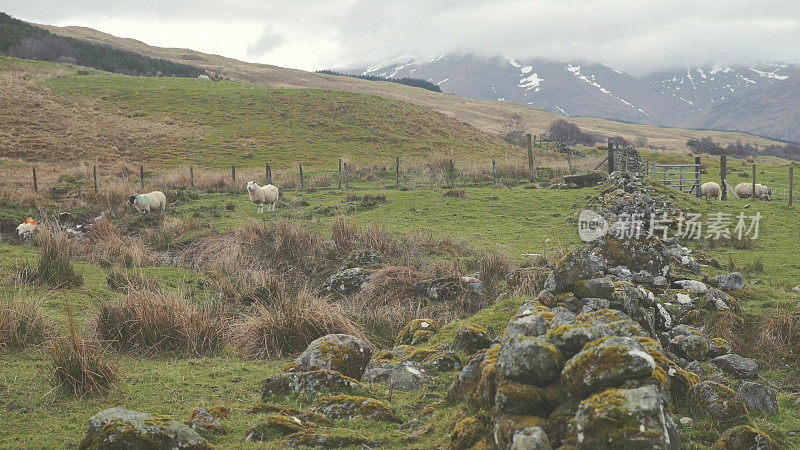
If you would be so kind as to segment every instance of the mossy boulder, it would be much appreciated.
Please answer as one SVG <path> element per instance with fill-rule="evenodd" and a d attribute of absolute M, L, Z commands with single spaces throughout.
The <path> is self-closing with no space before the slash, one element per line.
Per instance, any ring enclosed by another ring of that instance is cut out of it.
<path fill-rule="evenodd" d="M 623 266 L 647 271 L 654 275 L 664 275 L 668 273 L 672 258 L 664 244 L 656 238 L 648 239 L 619 239 L 609 234 L 594 242 L 595 246 L 606 259 L 608 266 Z"/>
<path fill-rule="evenodd" d="M 731 353 L 732 349 L 730 343 L 726 340 L 722 338 L 714 338 L 708 341 L 709 347 L 707 354 L 708 357 L 713 359 L 714 358 L 725 355 Z"/>
<path fill-rule="evenodd" d="M 718 450 L 777 450 L 782 448 L 771 437 L 759 430 L 749 426 L 742 425 L 726 430 L 714 444 L 713 449 Z"/>
<path fill-rule="evenodd" d="M 259 442 L 268 441 L 295 433 L 308 431 L 307 425 L 299 418 L 294 416 L 279 414 L 269 414 L 261 421 L 251 428 L 246 437 L 246 441 L 253 442 Z"/>
<path fill-rule="evenodd" d="M 486 423 L 486 419 L 481 416 L 469 416 L 456 423 L 450 435 L 450 442 L 448 448 L 454 450 L 464 450 L 472 448 L 476 444 L 483 439 L 486 434 L 490 431 Z"/>
<path fill-rule="evenodd" d="M 594 395 L 580 402 L 575 417 L 575 428 L 578 446 L 582 448 L 603 449 L 680 449 L 680 437 L 673 418 L 658 389 L 653 386 L 644 386 L 632 389 L 610 389 Z"/>
<path fill-rule="evenodd" d="M 438 372 L 447 372 L 459 370 L 463 367 L 461 360 L 455 352 L 445 350 L 441 350 L 429 355 L 422 361 L 424 366 Z"/>
<path fill-rule="evenodd" d="M 613 335 L 612 330 L 604 325 L 593 325 L 585 323 L 578 323 L 574 324 L 564 324 L 551 329 L 547 333 L 546 340 L 554 344 L 566 358 L 570 358 L 579 352 L 587 343 L 609 336 Z"/>
<path fill-rule="evenodd" d="M 490 409 L 494 404 L 497 381 L 497 365 L 499 350 L 499 344 L 495 344 L 486 351 L 475 356 L 461 371 L 453 382 L 447 394 L 447 401 L 454 402 L 465 399 L 472 407 Z"/>
<path fill-rule="evenodd" d="M 572 290 L 574 283 L 579 280 L 591 278 L 598 274 L 604 273 L 606 268 L 605 260 L 600 256 L 600 252 L 596 251 L 590 251 L 583 246 L 574 250 L 561 260 L 556 263 L 555 267 L 547 277 L 544 284 L 544 290 L 555 292 L 563 292 Z"/>
<path fill-rule="evenodd" d="M 395 346 L 406 345 L 417 345 L 428 340 L 430 337 L 438 331 L 439 327 L 437 322 L 431 319 L 414 319 L 407 324 L 397 335 Z"/>
<path fill-rule="evenodd" d="M 402 423 L 402 419 L 383 402 L 371 398 L 349 395 L 336 395 L 334 396 L 327 396 L 319 399 L 311 409 L 311 411 L 322 414 L 331 419 L 337 420 L 359 418 L 387 422 Z"/>
<path fill-rule="evenodd" d="M 542 336 L 546 334 L 548 326 L 548 322 L 545 314 L 538 311 L 534 311 L 514 316 L 510 321 L 507 329 L 509 336 Z"/>
<path fill-rule="evenodd" d="M 393 368 L 388 377 L 387 384 L 393 389 L 406 392 L 416 391 L 422 388 L 425 383 L 432 378 L 432 377 L 422 365 L 414 361 L 402 361 Z"/>
<path fill-rule="evenodd" d="M 574 283 L 573 292 L 578 298 L 594 298 L 611 299 L 615 290 L 614 282 L 609 278 L 601 277 L 603 278 L 594 278 L 586 280 L 579 280 Z"/>
<path fill-rule="evenodd" d="M 198 407 L 193 410 L 186 422 L 189 427 L 198 431 L 202 434 L 207 433 L 224 433 L 224 429 L 218 420 L 208 411 L 203 408 Z"/>
<path fill-rule="evenodd" d="M 99 412 L 89 419 L 87 432 L 79 445 L 80 450 L 99 449 L 129 449 L 154 448 L 187 449 L 195 450 L 215 448 L 210 443 L 189 427 L 167 416 L 156 415 L 119 408 L 111 408 Z"/>
<path fill-rule="evenodd" d="M 704 336 L 694 334 L 678 335 L 671 339 L 669 345 L 669 349 L 677 355 L 689 361 L 705 360 L 709 349 L 708 341 Z"/>
<path fill-rule="evenodd" d="M 651 377 L 656 366 L 654 359 L 644 348 L 641 344 L 632 338 L 613 336 L 600 339 L 586 345 L 582 351 L 568 360 L 565 364 L 562 374 L 562 383 L 569 394 L 576 397 L 581 397 L 603 388 L 619 386 L 629 380 L 637 380 Z"/>
<path fill-rule="evenodd" d="M 778 412 L 777 390 L 764 384 L 749 381 L 741 380 L 734 385 L 736 392 L 747 408 L 749 412 L 760 411 L 764 411 L 770 414 L 774 414 Z"/>
<path fill-rule="evenodd" d="M 496 418 L 494 430 L 495 444 L 502 449 L 517 448 L 521 449 L 530 447 L 512 447 L 515 437 L 521 433 L 525 433 L 525 430 L 533 431 L 537 428 L 542 430 L 547 429 L 549 423 L 546 418 L 530 415 L 501 414 Z M 543 448 L 549 448 L 549 441 L 548 446 Z"/>
<path fill-rule="evenodd" d="M 360 380 L 372 355 L 372 350 L 367 343 L 357 337 L 345 334 L 329 334 L 312 341 L 307 348 L 296 360 L 298 368 L 303 371 L 324 370 L 333 370 L 353 379 Z"/>
<path fill-rule="evenodd" d="M 736 392 L 726 386 L 716 382 L 707 380 L 697 383 L 690 388 L 688 392 L 687 403 L 692 417 L 696 419 L 705 419 L 710 418 L 723 423 L 729 423 L 747 419 L 749 414 L 747 408 L 738 396 Z"/>
<path fill-rule="evenodd" d="M 478 325 L 468 324 L 461 324 L 457 329 L 452 345 L 453 350 L 462 351 L 469 354 L 473 354 L 480 350 L 488 348 L 492 344 L 492 340 L 488 330 L 484 327 Z"/>
<path fill-rule="evenodd" d="M 759 368 L 758 364 L 755 360 L 731 353 L 717 357 L 711 360 L 712 364 L 723 370 L 725 372 L 736 377 L 746 379 L 757 378 Z"/>
<path fill-rule="evenodd" d="M 565 401 L 567 397 L 557 382 L 545 387 L 540 387 L 505 379 L 498 381 L 495 404 L 499 413 L 514 414 L 530 414 L 545 417 L 552 413 L 555 407 Z"/>
<path fill-rule="evenodd" d="M 325 391 L 331 391 L 362 388 L 364 386 L 356 380 L 346 376 L 336 371 L 328 370 L 315 370 L 317 371 L 299 372 L 286 372 L 277 374 L 261 381 L 261 390 L 262 396 L 265 400 L 270 398 L 274 395 L 281 395 L 296 392 L 308 392 L 317 393 Z"/>
<path fill-rule="evenodd" d="M 345 269 L 332 274 L 318 290 L 319 294 L 331 294 L 350 295 L 359 291 L 368 281 L 374 272 L 373 270 L 359 267 L 353 267 L 355 268 Z"/>
<path fill-rule="evenodd" d="M 564 359 L 559 350 L 551 343 L 541 338 L 525 336 L 509 336 L 501 345 L 498 357 L 498 372 L 501 378 L 513 380 L 528 384 L 539 385 L 547 385 L 557 378 L 564 363 Z"/>

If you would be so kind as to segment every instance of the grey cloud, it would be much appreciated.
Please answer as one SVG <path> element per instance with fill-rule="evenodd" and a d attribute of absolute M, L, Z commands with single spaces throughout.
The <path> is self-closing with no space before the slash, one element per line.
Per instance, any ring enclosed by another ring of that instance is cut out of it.
<path fill-rule="evenodd" d="M 286 38 L 281 34 L 276 32 L 269 27 L 265 27 L 258 39 L 247 47 L 246 54 L 250 57 L 256 58 L 269 53 L 277 48 L 285 42 Z"/>

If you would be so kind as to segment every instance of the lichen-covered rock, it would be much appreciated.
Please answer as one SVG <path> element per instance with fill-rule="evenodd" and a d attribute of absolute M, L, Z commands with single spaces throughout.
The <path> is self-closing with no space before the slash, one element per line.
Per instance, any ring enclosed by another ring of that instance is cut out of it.
<path fill-rule="evenodd" d="M 454 450 L 466 450 L 471 448 L 476 444 L 483 439 L 485 435 L 490 431 L 482 416 L 470 416 L 463 419 L 456 424 L 453 429 L 450 436 L 451 440 L 448 448 Z"/>
<path fill-rule="evenodd" d="M 547 435 L 542 427 L 536 426 L 530 426 L 516 432 L 513 437 L 509 450 L 551 450 L 552 448 Z"/>
<path fill-rule="evenodd" d="M 274 375 L 261 381 L 261 389 L 262 397 L 266 399 L 276 394 L 285 394 L 295 392 L 310 392 L 315 393 L 325 391 L 333 391 L 337 390 L 361 388 L 361 383 L 336 371 L 328 370 L 315 370 L 317 371 L 299 372 L 285 372 Z"/>
<path fill-rule="evenodd" d="M 647 378 L 653 375 L 656 364 L 653 358 L 640 343 L 632 338 L 613 336 L 600 339 L 586 345 L 582 351 L 568 360 L 564 365 L 564 369 L 562 373 L 562 382 L 566 390 L 573 396 L 583 396 L 603 388 L 619 386 L 626 381 Z"/>
<path fill-rule="evenodd" d="M 714 358 L 731 353 L 731 347 L 730 343 L 726 340 L 722 338 L 714 338 L 709 341 L 709 349 L 707 355 L 710 358 Z"/>
<path fill-rule="evenodd" d="M 461 295 L 469 292 L 473 292 L 469 286 L 458 277 L 442 277 L 423 281 L 415 283 L 413 288 L 415 295 L 422 297 L 426 297 L 432 300 L 444 301 L 451 300 Z"/>
<path fill-rule="evenodd" d="M 600 298 L 609 299 L 613 296 L 615 288 L 614 283 L 611 279 L 603 277 L 604 278 L 594 278 L 586 280 L 575 281 L 573 291 L 578 298 Z"/>
<path fill-rule="evenodd" d="M 250 429 L 246 437 L 246 441 L 251 442 L 259 442 L 268 441 L 295 433 L 307 431 L 308 427 L 301 419 L 295 416 L 280 414 L 269 414 Z"/>
<path fill-rule="evenodd" d="M 365 383 L 370 383 L 381 382 L 387 380 L 390 374 L 394 367 L 394 363 L 380 363 L 376 364 L 372 364 L 368 365 L 362 378 L 361 381 Z"/>
<path fill-rule="evenodd" d="M 745 280 L 741 273 L 737 272 L 730 272 L 732 273 L 723 274 L 719 275 L 714 278 L 719 288 L 725 291 L 729 291 L 738 290 L 744 288 Z"/>
<path fill-rule="evenodd" d="M 711 360 L 712 363 L 725 372 L 740 378 L 747 379 L 756 378 L 758 375 L 758 363 L 754 360 L 737 355 L 737 354 L 730 353 L 725 355 L 719 356 Z"/>
<path fill-rule="evenodd" d="M 644 386 L 633 389 L 610 389 L 594 395 L 580 402 L 575 418 L 575 426 L 578 444 L 581 448 L 604 449 L 680 449 L 680 436 L 675 425 L 674 420 L 658 390 L 652 386 Z"/>
<path fill-rule="evenodd" d="M 496 445 L 501 449 L 508 449 L 512 448 L 515 436 L 520 433 L 525 433 L 525 430 L 530 430 L 535 427 L 543 430 L 548 427 L 548 420 L 543 418 L 531 415 L 522 415 L 502 414 L 497 417 L 495 422 L 494 433 L 494 440 Z M 514 447 L 517 448 L 525 448 L 523 447 Z M 522 444 L 522 440 L 518 443 Z"/>
<path fill-rule="evenodd" d="M 357 267 L 343 270 L 342 270 L 331 275 L 321 287 L 318 292 L 322 294 L 336 293 L 344 295 L 350 295 L 358 292 L 369 279 L 373 272 L 372 270 Z"/>
<path fill-rule="evenodd" d="M 656 330 L 661 331 L 668 331 L 673 327 L 674 319 L 672 315 L 664 306 L 657 302 L 655 313 L 655 326 Z"/>
<path fill-rule="evenodd" d="M 705 419 L 710 418 L 720 422 L 727 423 L 746 419 L 748 416 L 748 410 L 744 404 L 733 390 L 719 383 L 707 380 L 696 384 L 691 387 L 688 392 L 687 404 L 692 415 L 695 419 Z"/>
<path fill-rule="evenodd" d="M 580 299 L 580 307 L 577 311 L 578 314 L 587 313 L 604 309 L 610 308 L 610 303 L 608 299 L 594 298 L 587 297 Z"/>
<path fill-rule="evenodd" d="M 612 330 L 604 325 L 592 325 L 585 323 L 577 323 L 556 326 L 548 331 L 546 336 L 546 340 L 554 344 L 561 352 L 565 358 L 570 358 L 579 352 L 587 343 L 609 336 L 613 335 Z"/>
<path fill-rule="evenodd" d="M 495 404 L 499 413 L 514 414 L 530 414 L 542 417 L 546 417 L 560 404 L 566 400 L 566 395 L 558 383 L 543 387 L 535 386 L 506 379 L 501 379 L 498 383 Z"/>
<path fill-rule="evenodd" d="M 184 449 L 209 449 L 214 447 L 193 429 L 167 416 L 155 415 L 119 408 L 111 408 L 99 412 L 89 419 L 87 431 L 79 446 L 80 450 L 89 449 L 124 449 L 157 448 Z"/>
<path fill-rule="evenodd" d="M 359 418 L 387 422 L 402 423 L 402 419 L 383 402 L 371 398 L 349 395 L 322 396 L 311 408 L 311 411 L 322 414 L 331 419 L 337 420 Z"/>
<path fill-rule="evenodd" d="M 406 392 L 416 391 L 420 389 L 423 385 L 431 376 L 420 363 L 412 361 L 402 361 L 394 367 L 386 383 L 393 389 Z"/>
<path fill-rule="evenodd" d="M 714 444 L 713 449 L 718 450 L 777 450 L 783 448 L 775 443 L 773 439 L 761 431 L 749 426 L 742 425 L 726 430 Z"/>
<path fill-rule="evenodd" d="M 217 419 L 208 411 L 206 409 L 198 407 L 193 410 L 186 422 L 187 425 L 191 428 L 197 430 L 201 433 L 207 432 L 214 433 L 224 433 L 224 429 Z"/>
<path fill-rule="evenodd" d="M 678 280 L 673 283 L 673 288 L 678 289 L 683 289 L 690 293 L 699 294 L 705 294 L 708 290 L 708 286 L 704 283 L 700 281 L 694 280 Z"/>
<path fill-rule="evenodd" d="M 556 266 L 546 279 L 544 285 L 544 290 L 552 292 L 563 292 L 571 290 L 575 282 L 582 279 L 592 278 L 605 272 L 606 266 L 605 262 L 601 256 L 599 251 L 591 251 L 583 247 L 574 250 L 556 264 Z"/>
<path fill-rule="evenodd" d="M 586 313 L 577 314 L 576 322 L 581 323 L 588 323 L 594 325 L 601 325 L 624 320 L 630 320 L 630 317 L 626 314 L 618 310 L 606 308 Z"/>
<path fill-rule="evenodd" d="M 385 256 L 381 253 L 377 251 L 369 249 L 356 249 L 349 252 L 342 264 L 339 270 L 344 270 L 358 267 L 365 268 L 369 267 L 374 268 L 380 266 L 385 260 Z"/>
<path fill-rule="evenodd" d="M 665 245 L 656 239 L 619 239 L 609 234 L 603 238 L 593 242 L 601 251 L 601 253 L 606 259 L 609 266 L 624 266 L 640 270 L 645 270 L 654 275 L 660 275 L 664 276 L 669 272 L 669 268 L 672 258 L 667 251 Z"/>
<path fill-rule="evenodd" d="M 674 337 L 669 344 L 669 349 L 677 355 L 690 361 L 701 360 L 705 360 L 709 348 L 708 341 L 702 335 L 694 334 L 686 334 Z"/>
<path fill-rule="evenodd" d="M 509 336 L 501 345 L 498 358 L 498 368 L 500 377 L 534 385 L 546 385 L 558 377 L 564 362 L 564 358 L 556 347 L 551 343 L 539 338 L 527 336 Z"/>
<path fill-rule="evenodd" d="M 461 360 L 455 352 L 444 350 L 442 351 L 437 351 L 427 357 L 422 361 L 424 366 L 440 372 L 445 372 L 461 370 L 463 366 Z"/>
<path fill-rule="evenodd" d="M 760 383 L 741 380 L 734 385 L 734 389 L 747 408 L 749 412 L 758 411 L 764 411 L 771 414 L 778 413 L 778 407 L 777 392 L 775 389 Z"/>
<path fill-rule="evenodd" d="M 547 322 L 545 318 L 541 313 L 535 311 L 515 316 L 510 320 L 508 328 L 508 336 L 543 336 L 547 331 Z"/>
<path fill-rule="evenodd" d="M 398 334 L 395 345 L 418 345 L 419 343 L 426 342 L 431 336 L 437 332 L 439 328 L 437 322 L 431 319 L 414 319 L 407 324 Z"/>
<path fill-rule="evenodd" d="M 305 371 L 322 370 L 333 370 L 356 380 L 361 379 L 372 355 L 372 350 L 367 343 L 357 337 L 344 334 L 329 334 L 312 341 L 307 348 L 296 360 L 298 368 Z"/>
<path fill-rule="evenodd" d="M 496 368 L 499 349 L 499 344 L 495 344 L 486 351 L 478 354 L 463 368 L 452 384 L 447 394 L 447 399 L 452 402 L 464 399 L 473 406 L 477 408 L 491 408 L 494 404 L 497 380 L 497 372 Z"/>
<path fill-rule="evenodd" d="M 732 308 L 735 304 L 731 297 L 724 292 L 713 287 L 706 295 L 702 305 L 704 309 L 715 311 L 725 311 L 736 308 Z"/>
<path fill-rule="evenodd" d="M 549 311 L 554 315 L 550 321 L 550 326 L 557 326 L 565 324 L 571 324 L 575 323 L 576 319 L 576 314 L 570 310 L 564 307 L 560 306 L 556 306 Z"/>
<path fill-rule="evenodd" d="M 492 340 L 487 329 L 481 326 L 470 324 L 461 324 L 457 330 L 452 345 L 453 349 L 467 353 L 472 354 L 480 350 L 488 348 L 492 344 Z"/>

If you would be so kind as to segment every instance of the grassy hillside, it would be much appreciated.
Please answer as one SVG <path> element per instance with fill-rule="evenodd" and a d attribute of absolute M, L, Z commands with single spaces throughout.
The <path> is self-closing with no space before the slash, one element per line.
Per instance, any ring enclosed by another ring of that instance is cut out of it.
<path fill-rule="evenodd" d="M 85 27 L 58 27 L 46 25 L 40 25 L 56 35 L 68 36 L 106 44 L 150 56 L 188 64 L 203 68 L 210 72 L 222 74 L 231 79 L 277 87 L 331 89 L 373 94 L 389 99 L 405 101 L 430 108 L 494 134 L 501 133 L 510 115 L 519 114 L 527 131 L 533 134 L 542 134 L 553 121 L 564 116 L 514 103 L 467 99 L 450 94 L 438 93 L 388 82 L 376 82 L 283 68 L 265 64 L 248 63 L 217 55 L 212 55 L 186 49 L 153 47 L 131 38 L 120 38 Z M 632 143 L 639 136 L 647 137 L 650 145 L 660 149 L 685 152 L 690 150 L 685 146 L 688 139 L 709 136 L 724 145 L 739 140 L 764 146 L 776 142 L 744 133 L 708 131 L 674 128 L 668 128 L 624 123 L 589 117 L 583 118 L 577 117 L 569 119 L 585 130 L 606 136 L 622 136 Z"/>
<path fill-rule="evenodd" d="M 0 58 L 1 97 L 0 102 L 0 150 L 4 156 L 24 158 L 30 161 L 57 161 L 99 158 L 107 160 L 119 157 L 150 162 L 159 166 L 189 164 L 220 167 L 232 164 L 261 167 L 266 160 L 276 167 L 296 167 L 298 161 L 308 165 L 333 164 L 343 154 L 363 163 L 381 158 L 388 160 L 396 156 L 412 158 L 453 151 L 467 157 L 480 154 L 486 157 L 510 153 L 514 149 L 500 139 L 426 108 L 377 96 L 330 90 L 273 88 L 237 82 L 189 79 L 132 77 L 98 72 L 82 76 L 74 66 Z"/>

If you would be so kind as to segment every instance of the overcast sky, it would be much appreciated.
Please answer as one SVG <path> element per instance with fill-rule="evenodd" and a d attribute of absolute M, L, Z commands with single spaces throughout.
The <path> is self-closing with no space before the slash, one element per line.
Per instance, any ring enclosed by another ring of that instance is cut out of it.
<path fill-rule="evenodd" d="M 135 38 L 152 45 L 189 48 L 243 60 L 311 70 L 384 60 L 405 53 L 426 57 L 449 51 L 470 51 L 490 55 L 597 61 L 638 76 L 657 70 L 713 63 L 731 64 L 771 61 L 800 62 L 800 0 L 537 0 L 515 1 L 489 0 L 393 0 L 246 0 L 234 1 L 212 0 L 179 1 L 165 0 L 1 0 L 0 10 L 25 20 L 62 26 L 79 24 L 118 36 Z"/>

